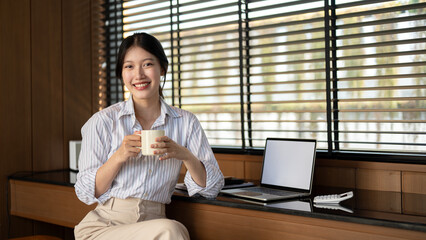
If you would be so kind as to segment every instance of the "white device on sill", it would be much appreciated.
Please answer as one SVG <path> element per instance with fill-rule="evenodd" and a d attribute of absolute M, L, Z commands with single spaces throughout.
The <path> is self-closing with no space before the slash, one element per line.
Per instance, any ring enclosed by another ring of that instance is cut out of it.
<path fill-rule="evenodd" d="M 78 171 L 78 160 L 81 148 L 81 140 L 70 140 L 69 143 L 69 166 L 71 170 Z"/>

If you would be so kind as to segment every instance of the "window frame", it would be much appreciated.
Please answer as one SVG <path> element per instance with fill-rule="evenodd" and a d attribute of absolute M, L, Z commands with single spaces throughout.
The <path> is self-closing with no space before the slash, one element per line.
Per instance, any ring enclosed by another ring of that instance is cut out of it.
<path fill-rule="evenodd" d="M 338 113 L 338 102 L 332 100 L 337 98 L 338 89 L 337 82 L 337 48 L 336 44 L 337 40 L 336 29 L 336 5 L 334 0 L 324 0 L 324 23 L 329 23 L 324 25 L 325 41 L 325 65 L 326 87 L 326 104 L 327 126 L 327 150 L 317 150 L 317 156 L 320 158 L 340 159 L 382 162 L 426 164 L 426 153 L 410 153 L 386 151 L 375 151 L 339 150 L 339 136 Z M 245 119 L 251 116 L 245 116 L 244 107 L 244 89 L 243 82 L 241 79 L 240 84 L 241 112 L 241 121 L 242 143 L 241 147 L 211 147 L 215 153 L 242 154 L 263 155 L 263 147 L 253 147 L 245 145 L 246 132 Z M 240 0 L 238 13 L 240 17 L 239 22 L 240 26 L 238 32 L 240 44 L 239 51 L 241 57 L 244 50 L 243 44 L 244 38 L 243 30 L 249 28 L 243 24 L 249 24 L 240 18 L 244 13 L 242 7 L 245 3 L 245 8 L 247 8 L 247 2 Z M 177 102 L 175 100 L 176 96 L 172 96 L 173 105 L 181 107 L 181 97 L 178 91 Z M 240 57 L 240 78 L 242 78 L 244 61 L 248 60 Z M 117 29 L 121 30 L 121 34 L 123 34 L 123 26 L 114 25 Z M 177 23 L 172 21 L 173 15 L 171 11 L 170 16 L 171 25 Z M 115 3 L 119 2 L 123 3 L 123 1 L 113 0 L 108 0 Z M 178 87 L 180 83 L 180 79 L 172 79 L 172 81 L 178 81 Z M 173 37 L 171 32 L 171 42 L 176 41 Z M 106 53 L 112 52 L 113 48 L 109 48 Z M 172 76 L 174 76 L 173 67 L 171 67 Z M 172 53 L 175 46 L 172 44 Z M 111 78 L 110 73 L 106 77 Z M 172 90 L 172 94 L 175 94 L 175 90 Z M 109 38 L 106 35 L 107 43 Z M 173 89 L 176 84 L 172 84 Z M 105 9 L 109 9 L 107 5 Z M 116 43 L 119 40 L 115 39 Z M 123 23 L 121 18 L 121 25 Z"/>

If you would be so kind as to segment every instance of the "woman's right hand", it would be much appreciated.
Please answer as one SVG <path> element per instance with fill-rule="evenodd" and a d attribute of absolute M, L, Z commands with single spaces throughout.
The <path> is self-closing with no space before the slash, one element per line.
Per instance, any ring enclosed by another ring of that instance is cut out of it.
<path fill-rule="evenodd" d="M 133 135 L 129 135 L 125 136 L 123 140 L 121 145 L 114 155 L 116 155 L 117 162 L 118 161 L 122 163 L 126 162 L 129 158 L 137 156 L 141 150 L 139 147 L 141 147 L 141 137 L 136 134 L 140 134 L 141 131 L 135 131 Z"/>

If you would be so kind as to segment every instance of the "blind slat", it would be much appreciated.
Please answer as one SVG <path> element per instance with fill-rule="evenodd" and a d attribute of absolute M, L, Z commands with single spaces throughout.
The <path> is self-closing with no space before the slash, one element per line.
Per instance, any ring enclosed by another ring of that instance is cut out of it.
<path fill-rule="evenodd" d="M 388 35 L 405 33 L 414 32 L 421 32 L 426 31 L 426 26 L 422 27 L 404 28 L 399 29 L 389 30 L 377 31 L 364 33 L 356 34 L 350 34 L 337 36 L 337 39 L 350 39 L 367 37 L 376 36 Z"/>
<path fill-rule="evenodd" d="M 417 4 L 413 4 L 405 5 L 394 7 L 386 7 L 378 9 L 363 11 L 357 11 L 352 13 L 344 14 L 340 14 L 338 15 L 338 19 L 357 17 L 369 15 L 373 15 L 377 14 L 393 12 L 401 12 L 414 9 L 421 9 L 426 7 L 426 3 L 419 3 Z M 364 3 L 368 3 L 368 1 L 364 1 Z M 337 6 L 342 6 L 338 4 L 337 4 Z"/>
<path fill-rule="evenodd" d="M 358 44 L 350 45 L 350 44 L 342 46 L 338 46 L 338 48 L 337 49 L 341 50 L 345 50 L 361 48 L 381 47 L 388 46 L 393 46 L 407 44 L 411 44 L 422 43 L 426 42 L 426 38 L 415 38 L 413 39 L 403 40 L 391 41 L 387 41 L 372 43 Z"/>

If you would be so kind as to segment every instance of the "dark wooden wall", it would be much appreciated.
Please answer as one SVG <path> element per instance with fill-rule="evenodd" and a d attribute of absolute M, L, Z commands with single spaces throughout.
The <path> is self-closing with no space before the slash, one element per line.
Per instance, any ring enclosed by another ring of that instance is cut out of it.
<path fill-rule="evenodd" d="M 41 171 L 68 168 L 68 140 L 81 139 L 80 132 L 81 127 L 97 108 L 93 106 L 95 96 L 93 92 L 92 65 L 92 19 L 91 12 L 96 0 L 0 0 L 0 148 L 0 239 L 5 239 L 9 236 L 22 236 L 40 233 L 47 233 L 67 239 L 72 237 L 72 230 L 14 217 L 7 217 L 7 176 L 19 171 Z"/>

